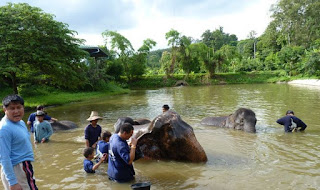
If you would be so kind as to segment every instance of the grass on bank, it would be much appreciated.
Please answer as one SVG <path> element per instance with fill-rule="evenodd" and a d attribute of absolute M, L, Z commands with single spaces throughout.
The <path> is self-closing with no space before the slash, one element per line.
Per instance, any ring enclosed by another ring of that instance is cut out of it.
<path fill-rule="evenodd" d="M 34 93 L 25 94 L 21 94 L 25 101 L 25 108 L 28 109 L 33 109 L 38 105 L 43 105 L 47 106 L 52 105 L 60 105 L 72 102 L 82 101 L 91 99 L 95 98 L 99 98 L 112 95 L 129 93 L 130 89 L 124 89 L 120 87 L 113 83 L 108 83 L 107 87 L 103 91 L 85 92 L 68 92 L 56 90 L 53 90 L 49 91 L 45 89 L 39 89 L 39 91 L 43 92 L 39 95 L 34 95 Z M 11 88 L 6 88 L 0 91 L 0 96 L 1 100 L 6 96 L 13 93 Z"/>
<path fill-rule="evenodd" d="M 216 73 L 213 78 L 209 78 L 208 74 L 204 74 L 200 73 L 186 75 L 182 74 L 176 74 L 171 77 L 167 77 L 164 75 L 145 76 L 132 82 L 128 83 L 128 87 L 136 89 L 136 88 L 144 88 L 142 89 L 149 88 L 170 87 L 175 85 L 177 81 L 182 80 L 186 81 L 190 86 L 205 85 L 230 84 L 243 84 L 266 83 L 272 83 L 280 81 L 287 81 L 302 78 L 301 76 L 292 77 L 286 76 L 280 71 L 266 71 L 264 72 L 250 72 L 228 73 Z"/>
<path fill-rule="evenodd" d="M 181 74 L 177 74 L 169 78 L 164 75 L 152 75 L 144 76 L 131 82 L 121 84 L 122 87 L 112 82 L 108 83 L 106 87 L 102 91 L 82 92 L 67 92 L 55 90 L 51 88 L 40 88 L 36 86 L 33 86 L 20 91 L 21 95 L 25 100 L 25 107 L 34 109 L 38 105 L 60 105 L 72 102 L 88 100 L 88 99 L 99 98 L 111 95 L 129 93 L 130 89 L 153 89 L 164 87 L 171 87 L 175 86 L 177 82 L 182 80 L 186 82 L 191 86 L 204 85 L 235 84 L 243 84 L 266 83 L 274 83 L 280 81 L 287 81 L 299 79 L 304 79 L 317 78 L 313 77 L 296 76 L 292 77 L 288 76 L 282 71 L 262 71 L 257 72 L 224 73 L 216 73 L 212 79 L 206 74 L 191 74 L 187 75 Z M 8 87 L 0 90 L 0 96 L 1 100 L 7 95 L 12 93 L 12 90 Z"/>

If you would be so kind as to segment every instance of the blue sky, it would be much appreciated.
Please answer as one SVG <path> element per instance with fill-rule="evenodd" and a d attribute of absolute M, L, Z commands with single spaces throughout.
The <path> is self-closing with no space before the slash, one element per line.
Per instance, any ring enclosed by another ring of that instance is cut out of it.
<path fill-rule="evenodd" d="M 238 39 L 245 39 L 251 30 L 255 30 L 258 36 L 262 34 L 270 21 L 270 6 L 276 2 L 276 0 L 0 0 L 0 6 L 4 6 L 7 2 L 18 3 L 26 3 L 41 8 L 44 12 L 54 14 L 56 20 L 68 24 L 69 28 L 78 32 L 78 37 L 86 40 L 86 45 L 103 45 L 104 43 L 101 33 L 106 30 L 112 30 L 118 32 L 129 39 L 135 49 L 137 49 L 141 46 L 144 39 L 150 38 L 157 42 L 157 46 L 153 49 L 167 48 L 167 42 L 164 34 L 173 28 L 184 35 L 193 37 L 195 39 L 200 39 L 203 32 L 208 29 L 212 31 L 222 26 L 224 28 L 224 32 L 237 35 Z"/>

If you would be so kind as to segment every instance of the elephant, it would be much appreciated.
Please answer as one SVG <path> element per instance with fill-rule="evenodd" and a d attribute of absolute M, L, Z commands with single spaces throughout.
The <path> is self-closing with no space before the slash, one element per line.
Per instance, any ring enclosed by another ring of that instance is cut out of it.
<path fill-rule="evenodd" d="M 51 123 L 52 128 L 54 131 L 61 130 L 68 130 L 76 128 L 78 128 L 77 124 L 74 123 L 74 122 L 66 120 L 61 120 L 63 121 L 55 121 Z"/>
<path fill-rule="evenodd" d="M 137 127 L 135 128 L 144 128 L 147 123 L 148 125 L 151 121 L 148 119 L 141 119 L 133 120 L 132 118 L 128 117 L 120 117 L 114 125 L 115 134 L 116 133 L 118 133 L 120 129 L 120 126 L 125 123 L 129 123 L 135 126 Z"/>
<path fill-rule="evenodd" d="M 245 131 L 245 132 L 254 133 L 256 132 L 256 128 L 255 128 L 257 120 L 255 114 L 251 109 L 243 108 L 239 108 L 239 109 L 235 111 L 236 112 L 228 116 L 214 117 L 207 117 L 203 119 L 202 118 L 201 124 L 204 125 L 214 126 L 228 128 Z"/>
<path fill-rule="evenodd" d="M 207 162 L 207 157 L 205 151 L 199 143 L 196 138 L 192 127 L 181 119 L 180 115 L 173 111 L 170 110 L 158 116 L 149 123 L 144 124 L 140 125 L 133 125 L 134 129 L 133 137 L 137 138 L 138 140 L 136 147 L 136 157 L 143 155 L 144 159 L 163 160 L 173 160 L 178 161 L 199 163 L 200 162 Z"/>

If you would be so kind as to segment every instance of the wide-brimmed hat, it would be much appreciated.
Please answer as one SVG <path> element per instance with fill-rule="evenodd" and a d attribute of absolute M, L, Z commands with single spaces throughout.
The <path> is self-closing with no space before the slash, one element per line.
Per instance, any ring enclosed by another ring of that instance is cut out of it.
<path fill-rule="evenodd" d="M 90 116 L 87 120 L 87 121 L 91 121 L 100 119 L 100 120 L 104 118 L 100 117 L 97 111 L 92 111 Z"/>
<path fill-rule="evenodd" d="M 39 110 L 36 112 L 36 116 L 45 116 L 47 114 L 43 111 Z"/>

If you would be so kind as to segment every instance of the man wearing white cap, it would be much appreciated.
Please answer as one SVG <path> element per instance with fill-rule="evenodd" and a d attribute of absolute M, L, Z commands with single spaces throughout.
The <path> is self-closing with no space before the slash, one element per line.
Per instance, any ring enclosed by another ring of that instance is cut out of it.
<path fill-rule="evenodd" d="M 101 137 L 101 129 L 100 125 L 96 124 L 98 123 L 98 120 L 102 120 L 102 116 L 101 118 L 96 111 L 92 111 L 90 116 L 87 120 L 91 123 L 85 128 L 85 133 L 86 147 L 89 147 L 96 148 L 96 144 L 97 142 Z"/>

